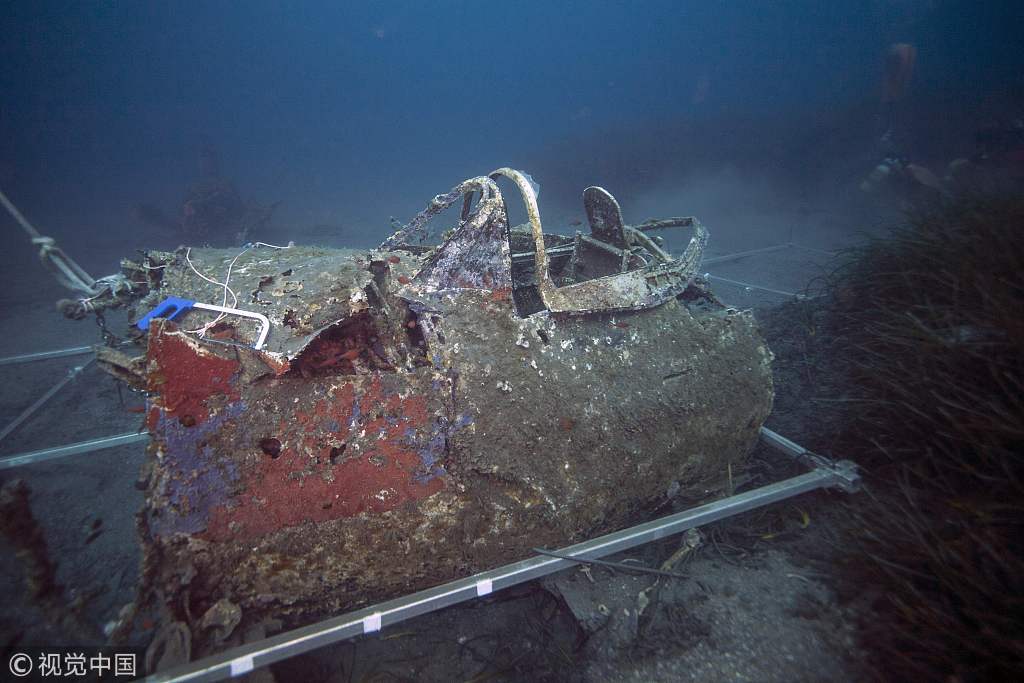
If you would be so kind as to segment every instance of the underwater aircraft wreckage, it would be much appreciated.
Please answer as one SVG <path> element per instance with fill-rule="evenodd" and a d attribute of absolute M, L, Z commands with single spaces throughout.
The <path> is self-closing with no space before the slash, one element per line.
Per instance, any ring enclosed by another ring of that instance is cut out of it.
<path fill-rule="evenodd" d="M 531 178 L 507 167 L 457 185 L 372 251 L 255 243 L 235 250 L 198 248 L 145 252 L 141 259 L 122 261 L 122 274 L 96 282 L 89 295 L 62 304 L 72 318 L 109 306 L 128 306 L 141 356 L 103 346 L 97 359 L 111 373 L 148 394 L 146 421 L 151 441 L 141 480 L 146 506 L 137 519 L 145 556 L 138 599 L 121 617 L 122 632 L 144 611 L 161 615 L 153 664 L 186 661 L 242 643 L 242 633 L 262 624 L 295 625 L 417 591 L 529 557 L 536 546 L 564 547 L 643 519 L 672 495 L 700 501 L 726 488 L 726 474 L 743 466 L 773 405 L 771 357 L 751 313 L 722 305 L 698 273 L 708 231 L 692 216 L 626 225 L 614 197 L 598 186 L 583 192 L 590 233 L 544 234 Z M 461 201 L 461 219 L 437 246 L 424 246 L 429 219 Z M 512 228 L 498 178 L 510 180 L 525 203 L 528 223 Z M 681 256 L 668 254 L 656 232 L 682 229 L 693 233 Z"/>

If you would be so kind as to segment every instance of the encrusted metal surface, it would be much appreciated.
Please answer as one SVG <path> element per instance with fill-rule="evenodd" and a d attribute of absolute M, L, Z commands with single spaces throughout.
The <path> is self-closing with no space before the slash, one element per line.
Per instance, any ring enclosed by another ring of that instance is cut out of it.
<path fill-rule="evenodd" d="M 417 288 L 429 290 L 467 288 L 511 291 L 511 266 L 508 235 L 509 231 L 508 221 L 500 198 L 485 198 L 480 200 L 475 211 L 458 231 L 453 234 L 427 258 L 426 262 L 415 278 Z"/>
<path fill-rule="evenodd" d="M 240 249 L 198 249 L 147 253 L 148 268 L 163 271 L 159 285 L 135 307 L 136 317 L 141 317 L 168 296 L 177 296 L 215 305 L 224 303 L 225 288 L 200 277 L 199 273 L 217 282 L 225 281 L 238 298 L 234 307 L 261 313 L 271 321 L 272 328 L 264 349 L 281 360 L 291 359 L 320 331 L 369 307 L 367 288 L 372 279 L 367 252 L 293 246 L 285 249 L 253 248 L 240 254 Z M 257 339 L 258 323 L 231 318 L 224 321 L 219 336 L 250 345 Z M 177 321 L 185 328 L 197 328 L 216 317 L 208 312 L 192 311 Z M 412 262 L 403 268 L 411 276 L 418 268 L 418 257 L 410 254 L 403 256 Z M 232 305 L 230 294 L 226 305 Z"/>

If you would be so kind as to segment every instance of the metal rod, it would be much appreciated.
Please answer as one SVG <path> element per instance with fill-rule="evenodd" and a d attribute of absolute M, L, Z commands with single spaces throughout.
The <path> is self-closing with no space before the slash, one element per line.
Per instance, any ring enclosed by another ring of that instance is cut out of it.
<path fill-rule="evenodd" d="M 702 259 L 702 264 L 709 265 L 717 263 L 722 263 L 730 261 L 737 260 L 753 255 L 768 253 L 784 249 L 793 245 L 787 242 L 782 244 L 761 248 L 732 253 L 720 256 Z"/>
<path fill-rule="evenodd" d="M 761 427 L 759 434 L 761 440 L 778 451 L 791 457 L 797 459 L 801 458 L 810 452 L 802 446 L 766 427 Z"/>
<path fill-rule="evenodd" d="M 86 355 L 95 351 L 97 345 L 74 347 L 62 349 L 11 356 L 0 358 L 0 366 L 38 361 L 78 355 Z M 125 340 L 114 346 L 114 348 L 125 346 L 129 346 L 134 343 L 129 340 Z"/>
<path fill-rule="evenodd" d="M 815 470 L 827 470 L 832 472 L 836 480 L 834 486 L 850 493 L 857 492 L 861 487 L 861 479 L 857 465 L 851 461 L 845 460 L 834 460 L 817 454 L 766 427 L 761 427 L 759 437 L 765 444 Z"/>
<path fill-rule="evenodd" d="M 0 470 L 12 468 L 64 457 L 96 451 L 149 440 L 149 434 L 145 432 L 139 433 L 134 432 L 91 440 L 3 457 L 0 457 Z"/>
<path fill-rule="evenodd" d="M 794 243 L 792 243 L 791 246 L 807 251 L 831 257 L 833 257 L 840 253 L 834 250 L 825 250 L 806 246 Z"/>
<path fill-rule="evenodd" d="M 73 380 L 88 366 L 96 359 L 91 358 L 82 365 L 72 368 L 61 381 L 52 387 L 44 394 L 0 431 L 0 442 L 13 432 L 23 423 L 28 419 L 51 398 Z"/>
<path fill-rule="evenodd" d="M 573 244 L 547 248 L 546 251 L 549 257 L 571 255 L 575 248 Z M 534 252 L 527 252 L 513 253 L 510 258 L 515 263 L 527 262 L 532 263 L 535 256 Z"/>
<path fill-rule="evenodd" d="M 290 631 L 150 676 L 145 680 L 154 682 L 215 681 L 242 675 L 258 668 L 352 637 L 373 632 L 416 616 L 466 601 L 574 566 L 574 561 L 545 556 L 536 556 L 531 558 Z M 807 492 L 836 485 L 834 474 L 827 470 L 816 469 L 801 475 L 562 549 L 559 554 L 588 559 L 603 557 Z"/>
<path fill-rule="evenodd" d="M 755 289 L 772 293 L 788 297 L 800 298 L 801 295 L 791 292 L 779 290 L 739 281 L 709 274 L 704 274 L 707 278 L 751 289 Z"/>
<path fill-rule="evenodd" d="M 62 357 L 88 354 L 93 352 L 94 346 L 82 346 L 51 351 L 39 352 L 6 357 L 0 359 L 0 366 L 12 364 L 17 364 Z"/>

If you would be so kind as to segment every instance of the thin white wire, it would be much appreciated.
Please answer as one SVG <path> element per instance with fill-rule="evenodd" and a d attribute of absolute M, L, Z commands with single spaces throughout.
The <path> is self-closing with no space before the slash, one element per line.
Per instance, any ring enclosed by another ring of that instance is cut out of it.
<path fill-rule="evenodd" d="M 236 293 L 229 286 L 230 279 L 233 268 L 238 259 L 253 248 L 264 246 L 276 249 L 286 249 L 294 247 L 294 242 L 289 242 L 288 246 L 279 246 L 261 242 L 255 242 L 246 245 L 229 263 L 225 279 L 223 283 L 214 280 L 199 272 L 190 260 L 191 246 L 186 251 L 185 257 L 187 263 L 194 273 L 207 282 L 223 288 L 222 306 L 227 307 L 228 293 L 232 298 L 232 304 L 229 308 L 237 308 L 238 298 Z M 221 312 L 215 319 L 194 330 L 189 330 L 188 333 L 195 333 L 202 337 L 227 315 Z"/>
<path fill-rule="evenodd" d="M 211 278 L 198 271 L 195 267 L 190 258 L 190 246 L 187 250 L 185 255 L 186 261 L 192 271 L 202 279 L 216 286 L 224 289 L 224 300 L 226 301 L 227 294 L 230 288 L 227 282 L 222 283 Z"/>
<path fill-rule="evenodd" d="M 237 259 L 248 250 L 248 247 L 234 257 L 230 263 L 225 281 L 221 283 L 199 272 L 192 263 L 190 257 L 191 248 L 189 247 L 186 252 L 185 257 L 187 263 L 194 273 L 204 280 L 219 287 L 222 287 L 224 291 L 222 302 L 222 306 L 227 306 L 227 299 L 229 291 L 233 300 L 233 307 L 237 306 L 237 296 L 229 285 L 230 276 L 232 267 Z M 189 333 L 197 334 L 201 337 L 205 337 L 206 333 L 221 320 L 226 316 L 222 312 L 212 321 L 205 324 L 201 327 L 192 330 L 188 330 Z"/>
<path fill-rule="evenodd" d="M 291 248 L 295 246 L 295 242 L 289 242 L 289 244 L 285 246 L 279 246 L 257 241 L 257 242 L 252 243 L 254 247 L 264 246 L 276 249 L 287 249 Z"/>

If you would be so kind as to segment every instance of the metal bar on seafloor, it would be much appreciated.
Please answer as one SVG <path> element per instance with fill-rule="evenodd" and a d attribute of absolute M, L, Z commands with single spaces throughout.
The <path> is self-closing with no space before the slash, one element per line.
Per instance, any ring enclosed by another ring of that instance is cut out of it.
<path fill-rule="evenodd" d="M 147 432 L 138 433 L 132 432 L 55 447 L 12 455 L 0 457 L 0 470 L 23 466 L 45 461 L 86 453 L 149 440 L 150 436 Z"/>
<path fill-rule="evenodd" d="M 806 455 L 810 452 L 802 446 L 766 427 L 762 427 L 759 432 L 760 439 L 768 445 L 774 448 L 778 451 L 798 460 Z"/>
<path fill-rule="evenodd" d="M 93 352 L 94 346 L 82 346 L 56 350 L 17 355 L 0 358 L 0 366 L 14 364 L 18 364 L 68 356 L 83 355 Z"/>
<path fill-rule="evenodd" d="M 538 555 L 531 558 L 405 596 L 255 642 L 150 676 L 145 680 L 154 683 L 182 683 L 188 681 L 216 681 L 243 675 L 259 668 L 356 636 L 378 632 L 383 628 L 420 615 L 467 601 L 574 566 L 574 560 Z M 557 554 L 582 559 L 597 559 L 811 491 L 831 487 L 852 490 L 840 469 L 817 467 L 807 473 L 561 549 Z M 771 430 L 763 428 L 760 437 L 781 452 L 799 457 L 809 452 Z"/>
<path fill-rule="evenodd" d="M 88 366 L 96 359 L 92 358 L 82 365 L 73 368 L 68 372 L 64 378 L 51 388 L 0 431 L 0 442 L 4 439 L 28 419 L 51 398 L 73 380 Z"/>

